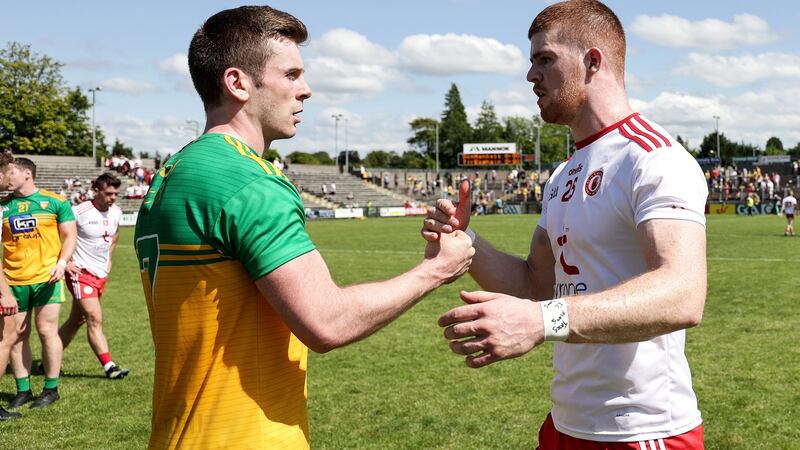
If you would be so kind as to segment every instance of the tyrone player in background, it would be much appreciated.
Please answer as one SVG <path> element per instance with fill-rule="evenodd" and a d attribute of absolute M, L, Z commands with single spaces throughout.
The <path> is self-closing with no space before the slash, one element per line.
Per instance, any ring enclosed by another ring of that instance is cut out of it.
<path fill-rule="evenodd" d="M 532 83 L 543 121 L 570 126 L 576 142 L 576 153 L 555 170 L 545 186 L 542 213 L 533 237 L 527 261 L 499 251 L 469 230 L 468 182 L 460 190 L 463 205 L 441 200 L 429 211 L 422 233 L 427 240 L 435 240 L 439 234 L 461 229 L 474 237 L 475 256 L 469 273 L 486 292 L 461 293 L 466 305 L 451 310 L 438 320 L 453 352 L 466 356 L 467 366 L 475 368 L 522 355 L 549 340 L 554 341 L 554 376 L 551 388 L 552 407 L 539 432 L 539 449 L 703 449 L 702 422 L 685 353 L 685 329 L 700 324 L 706 295 L 705 219 L 706 181 L 695 159 L 661 127 L 631 109 L 624 86 L 625 37 L 621 22 L 610 9 L 598 1 L 580 0 L 551 4 L 536 17 L 528 31 L 531 65 L 526 79 Z"/>
<path fill-rule="evenodd" d="M 121 183 L 112 173 L 104 173 L 93 181 L 92 185 L 95 195 L 93 200 L 84 202 L 73 207 L 78 233 L 76 250 L 66 269 L 67 286 L 73 298 L 73 304 L 69 317 L 60 328 L 58 333 L 66 349 L 82 325 L 87 322 L 87 337 L 90 345 L 98 358 L 108 379 L 122 379 L 128 375 L 129 370 L 121 368 L 115 364 L 111 357 L 107 340 L 102 329 L 102 311 L 100 303 L 112 264 L 112 258 L 119 236 L 119 223 L 123 212 L 115 203 Z"/>

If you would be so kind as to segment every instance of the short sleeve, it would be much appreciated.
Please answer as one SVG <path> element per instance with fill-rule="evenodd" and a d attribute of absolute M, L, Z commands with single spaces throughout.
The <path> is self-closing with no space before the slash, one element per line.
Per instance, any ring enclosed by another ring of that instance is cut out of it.
<path fill-rule="evenodd" d="M 57 219 L 58 223 L 62 223 L 76 220 L 70 203 L 67 199 L 62 201 L 58 202 L 58 217 Z"/>
<path fill-rule="evenodd" d="M 254 281 L 293 259 L 315 249 L 305 229 L 305 211 L 295 188 L 280 176 L 264 176 L 246 185 L 238 191 L 225 203 L 213 228 L 211 240 L 217 243 L 223 253 L 239 261 Z"/>
<path fill-rule="evenodd" d="M 653 219 L 676 219 L 693 221 L 705 226 L 705 208 L 708 192 L 706 181 L 703 172 L 694 158 L 682 148 L 674 146 L 657 149 L 643 156 L 635 169 L 631 196 L 635 222 L 637 226 L 642 222 Z"/>

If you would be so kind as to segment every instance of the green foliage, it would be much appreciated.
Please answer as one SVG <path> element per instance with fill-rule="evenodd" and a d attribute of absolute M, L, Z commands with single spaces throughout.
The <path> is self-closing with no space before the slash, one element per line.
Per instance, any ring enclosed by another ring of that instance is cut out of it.
<path fill-rule="evenodd" d="M 765 150 L 766 155 L 781 155 L 786 154 L 782 141 L 777 137 L 773 136 L 768 139 L 766 143 Z"/>
<path fill-rule="evenodd" d="M 294 164 L 330 165 L 334 165 L 335 161 L 330 156 L 327 152 L 322 151 L 311 154 L 299 151 L 295 151 L 286 156 Z"/>
<path fill-rule="evenodd" d="M 758 154 L 761 150 L 751 144 L 737 143 L 729 140 L 724 133 L 719 133 L 719 146 L 721 158 L 724 164 L 730 164 L 733 157 L 753 156 L 753 154 Z M 704 137 L 699 149 L 697 157 L 702 158 L 707 158 L 716 157 L 717 153 L 717 136 L 716 132 L 712 132 Z"/>
<path fill-rule="evenodd" d="M 62 64 L 47 56 L 34 53 L 29 45 L 11 42 L 0 52 L 0 149 L 8 148 L 18 153 L 76 155 L 91 155 L 91 131 L 87 114 L 90 104 L 78 88 L 68 89 L 61 74 Z M 97 138 L 99 154 L 104 154 L 105 146 L 103 133 L 97 131 Z"/>
<path fill-rule="evenodd" d="M 139 157 L 143 159 L 147 159 L 151 157 L 150 156 L 149 152 L 144 151 L 139 153 Z"/>
<path fill-rule="evenodd" d="M 540 155 L 542 165 L 561 162 L 566 158 L 566 140 L 565 133 L 570 133 L 570 151 L 574 151 L 574 144 L 570 129 L 565 126 L 544 123 L 540 117 L 536 116 L 531 119 L 520 117 L 505 117 L 502 138 L 505 142 L 514 142 L 518 144 L 518 149 L 524 154 L 535 154 L 536 133 L 541 131 L 540 142 Z M 537 166 L 536 162 L 524 164 L 526 169 L 531 169 Z"/>
<path fill-rule="evenodd" d="M 124 145 L 119 139 L 115 139 L 114 144 L 111 149 L 111 155 L 120 155 L 124 156 L 128 158 L 133 158 L 133 149 L 130 147 Z"/>
<path fill-rule="evenodd" d="M 463 151 L 463 144 L 472 140 L 472 129 L 468 121 L 464 105 L 461 99 L 459 91 L 454 82 L 445 97 L 445 109 L 442 114 L 442 118 L 440 128 L 440 166 L 443 168 L 455 168 L 457 165 L 457 155 Z"/>
<path fill-rule="evenodd" d="M 433 292 L 388 327 L 366 339 L 330 353 L 309 355 L 308 387 L 311 446 L 316 449 L 363 448 L 488 449 L 536 447 L 538 427 L 550 409 L 549 385 L 552 374 L 552 345 L 546 343 L 528 355 L 473 371 L 449 350 L 436 321 L 440 314 L 460 304 L 459 291 L 479 288 L 468 275 Z M 708 293 L 702 325 L 687 331 L 686 350 L 704 422 L 707 449 L 792 449 L 800 439 L 796 361 L 800 360 L 796 329 L 797 302 L 796 267 L 800 261 L 793 239 L 782 237 L 786 219 L 775 216 L 744 217 L 708 216 Z M 108 382 L 85 338 L 85 326 L 64 354 L 61 401 L 41 410 L 20 409 L 24 418 L 1 423 L 3 449 L 126 449 L 146 447 L 150 430 L 154 351 L 140 276 L 132 245 L 133 229 L 123 228 L 103 302 L 104 328 L 115 361 L 132 370 L 128 379 Z M 330 268 L 334 280 L 341 286 L 389 278 L 413 267 L 422 259 L 424 244 L 419 235 L 421 218 L 309 221 L 306 229 Z M 525 258 L 538 216 L 481 216 L 472 218 L 471 227 L 500 250 Z M 6 405 L 16 391 L 12 374 L 0 378 L 0 403 Z M 35 331 L 30 338 L 36 363 L 42 352 Z M 769 249 L 769 257 L 742 250 L 744 241 L 751 249 Z M 43 376 L 34 376 L 31 383 L 37 393 L 42 388 Z M 62 306 L 62 321 L 70 310 L 70 300 Z M 759 288 L 759 280 L 767 280 L 768 288 Z"/>
<path fill-rule="evenodd" d="M 376 151 L 369 152 L 363 162 L 365 167 L 374 168 L 385 168 L 389 167 L 393 157 L 398 157 L 395 152 L 389 152 L 381 150 L 374 150 Z"/>
<path fill-rule="evenodd" d="M 478 143 L 494 143 L 503 142 L 503 137 L 504 129 L 498 119 L 493 105 L 484 100 L 474 126 L 472 141 Z"/>
<path fill-rule="evenodd" d="M 262 159 L 266 160 L 271 162 L 278 158 L 279 162 L 281 159 L 280 155 L 277 150 L 272 148 L 269 148 L 264 150 L 262 154 Z"/>
<path fill-rule="evenodd" d="M 435 159 L 436 145 L 436 127 L 438 122 L 434 118 L 421 117 L 413 120 L 409 123 L 413 136 L 407 140 L 408 144 L 417 149 L 420 153 L 431 156 Z"/>

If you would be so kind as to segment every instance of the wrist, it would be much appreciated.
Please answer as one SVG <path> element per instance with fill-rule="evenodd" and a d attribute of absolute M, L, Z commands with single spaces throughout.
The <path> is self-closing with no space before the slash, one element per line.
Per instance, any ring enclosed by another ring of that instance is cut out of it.
<path fill-rule="evenodd" d="M 468 226 L 464 231 L 468 236 L 470 238 L 472 243 L 474 244 L 475 241 L 477 236 L 475 232 Z"/>
<path fill-rule="evenodd" d="M 62 268 L 66 268 L 67 266 L 67 262 L 66 260 L 62 258 L 63 259 L 59 259 L 56 265 Z"/>
<path fill-rule="evenodd" d="M 559 298 L 550 300 L 539 302 L 541 309 L 544 331 L 544 341 L 566 341 L 569 335 L 569 318 L 567 304 L 564 298 Z"/>

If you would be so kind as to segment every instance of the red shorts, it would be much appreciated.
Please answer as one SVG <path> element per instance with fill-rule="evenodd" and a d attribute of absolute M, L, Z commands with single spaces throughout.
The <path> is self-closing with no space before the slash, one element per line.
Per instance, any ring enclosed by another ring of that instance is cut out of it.
<path fill-rule="evenodd" d="M 683 434 L 666 438 L 635 442 L 605 442 L 591 441 L 572 437 L 560 432 L 555 428 L 551 415 L 549 413 L 539 432 L 539 445 L 536 450 L 700 450 L 704 449 L 704 438 L 702 424 Z"/>
<path fill-rule="evenodd" d="M 105 288 L 107 277 L 101 278 L 97 277 L 83 268 L 77 280 L 72 278 L 68 272 L 65 273 L 66 283 L 69 290 L 73 297 L 78 300 L 89 298 L 101 298 Z"/>
<path fill-rule="evenodd" d="M 795 218 L 795 214 L 793 213 L 788 213 L 786 214 L 785 214 L 787 219 L 792 220 Z"/>

